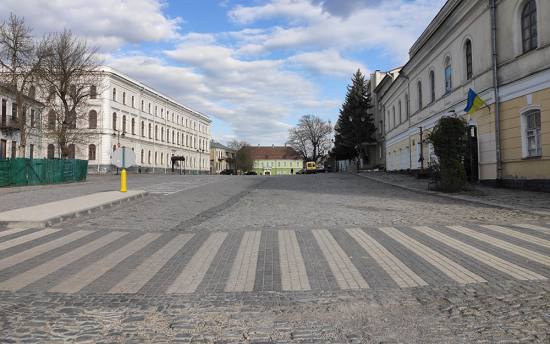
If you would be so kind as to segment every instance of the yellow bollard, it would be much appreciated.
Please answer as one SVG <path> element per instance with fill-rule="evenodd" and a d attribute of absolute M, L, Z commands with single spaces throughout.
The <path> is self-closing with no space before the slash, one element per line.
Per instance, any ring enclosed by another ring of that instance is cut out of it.
<path fill-rule="evenodd" d="M 124 169 L 122 169 L 121 173 L 120 188 L 120 192 L 127 192 L 127 177 L 126 170 Z"/>

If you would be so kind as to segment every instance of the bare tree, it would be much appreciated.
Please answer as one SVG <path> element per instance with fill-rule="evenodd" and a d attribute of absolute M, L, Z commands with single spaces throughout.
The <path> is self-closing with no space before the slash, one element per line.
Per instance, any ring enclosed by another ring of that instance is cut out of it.
<path fill-rule="evenodd" d="M 90 99 L 100 92 L 102 77 L 98 69 L 101 64 L 97 55 L 97 48 L 89 46 L 85 40 L 76 36 L 68 29 L 45 38 L 42 45 L 44 59 L 41 65 L 39 76 L 44 96 L 44 100 L 49 112 L 45 115 L 44 136 L 56 141 L 59 147 L 62 158 L 68 158 L 71 148 L 81 144 L 89 143 L 91 136 L 97 135 L 97 131 L 89 129 L 88 122 L 88 111 L 90 107 Z"/>
<path fill-rule="evenodd" d="M 306 160 L 319 161 L 319 159 L 326 155 L 331 146 L 331 140 L 333 128 L 330 122 L 327 122 L 314 115 L 306 115 L 301 117 L 298 124 L 296 127 L 289 130 L 289 137 L 287 144 L 293 148 Z"/>
<path fill-rule="evenodd" d="M 25 150 L 28 136 L 31 130 L 32 123 L 28 123 L 26 113 L 31 103 L 34 103 L 37 75 L 43 56 L 38 48 L 33 37 L 31 28 L 26 25 L 23 18 L 18 17 L 14 14 L 10 14 L 9 18 L 4 22 L 0 24 L 0 84 L 15 96 L 16 110 L 18 118 L 15 124 L 20 134 L 19 156 L 25 157 Z"/>
<path fill-rule="evenodd" d="M 253 161 L 250 150 L 250 145 L 245 141 L 234 139 L 228 143 L 228 147 L 236 151 L 236 170 L 248 171 L 252 170 L 253 166 Z"/>

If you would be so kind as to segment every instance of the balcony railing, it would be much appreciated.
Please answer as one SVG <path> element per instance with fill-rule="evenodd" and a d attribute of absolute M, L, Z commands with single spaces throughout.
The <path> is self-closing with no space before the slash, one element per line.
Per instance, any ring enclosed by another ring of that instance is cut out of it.
<path fill-rule="evenodd" d="M 19 130 L 20 128 L 19 124 L 19 120 L 18 118 L 10 117 L 3 117 L 0 122 L 0 129 L 3 130 Z"/>

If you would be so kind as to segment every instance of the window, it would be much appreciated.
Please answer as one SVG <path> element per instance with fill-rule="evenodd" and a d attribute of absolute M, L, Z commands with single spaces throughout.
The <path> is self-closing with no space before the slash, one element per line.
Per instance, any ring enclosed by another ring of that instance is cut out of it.
<path fill-rule="evenodd" d="M 445 59 L 445 67 L 444 71 L 445 83 L 445 92 L 446 94 L 451 92 L 452 90 L 452 72 L 451 59 L 448 55 Z"/>
<path fill-rule="evenodd" d="M 469 80 L 472 78 L 473 74 L 472 53 L 472 45 L 471 40 L 468 39 L 465 44 L 465 54 L 466 74 L 466 79 Z"/>
<path fill-rule="evenodd" d="M 96 146 L 94 144 L 90 144 L 88 148 L 88 160 L 96 160 Z"/>
<path fill-rule="evenodd" d="M 96 99 L 97 97 L 97 87 L 95 85 L 91 85 L 90 88 L 90 99 Z"/>
<path fill-rule="evenodd" d="M 97 112 L 94 110 L 90 110 L 88 115 L 89 129 L 96 129 L 97 127 Z"/>
<path fill-rule="evenodd" d="M 393 107 L 392 110 L 393 125 L 394 127 L 397 126 L 396 116 L 395 107 Z"/>
<path fill-rule="evenodd" d="M 418 81 L 417 85 L 418 101 L 418 108 L 420 111 L 423 107 L 422 96 L 422 85 L 421 81 Z"/>
<path fill-rule="evenodd" d="M 115 130 L 117 129 L 117 116 L 116 112 L 113 113 L 112 122 L 112 129 Z"/>
<path fill-rule="evenodd" d="M 151 103 L 149 103 L 148 106 L 148 113 L 151 114 Z"/>
<path fill-rule="evenodd" d="M 143 165 L 144 161 L 144 151 L 142 148 L 141 153 L 140 159 L 141 158 L 140 160 Z"/>
<path fill-rule="evenodd" d="M 11 154 L 11 158 L 14 159 L 17 157 L 17 141 L 13 140 L 12 141 Z"/>
<path fill-rule="evenodd" d="M 398 113 L 400 122 L 402 122 L 403 121 L 402 116 L 402 108 L 401 101 L 398 101 Z"/>
<path fill-rule="evenodd" d="M 135 135 L 135 120 L 133 117 L 131 120 L 131 134 L 134 135 Z"/>
<path fill-rule="evenodd" d="M 68 128 L 72 129 L 76 129 L 76 122 L 77 122 L 76 118 L 76 114 L 75 110 L 74 110 L 67 114 L 66 121 Z"/>
<path fill-rule="evenodd" d="M 144 109 L 144 100 L 142 100 L 141 103 L 141 111 L 145 110 Z"/>
<path fill-rule="evenodd" d="M 151 164 L 151 151 L 148 151 L 148 164 Z"/>
<path fill-rule="evenodd" d="M 34 128 L 36 124 L 35 111 L 36 110 L 32 109 L 31 110 L 30 127 L 33 128 Z"/>
<path fill-rule="evenodd" d="M 158 125 L 155 125 L 155 140 L 158 140 Z"/>
<path fill-rule="evenodd" d="M 157 158 L 158 154 L 157 156 L 157 152 L 155 152 L 154 159 L 154 163 L 157 164 L 158 159 Z"/>
<path fill-rule="evenodd" d="M 29 97 L 34 99 L 36 94 L 36 90 L 35 86 L 30 86 L 29 91 L 28 97 L 29 95 Z"/>
<path fill-rule="evenodd" d="M 429 77 L 430 79 L 430 86 L 431 102 L 434 102 L 435 100 L 435 75 L 434 71 L 430 71 Z"/>
<path fill-rule="evenodd" d="M 122 133 L 126 133 L 126 115 L 123 115 L 122 120 Z"/>
<path fill-rule="evenodd" d="M 17 117 L 17 105 L 16 103 L 12 103 L 12 119 L 16 119 Z"/>
<path fill-rule="evenodd" d="M 125 106 L 126 95 L 125 91 L 124 93 L 123 91 L 122 98 L 122 102 Z"/>
<path fill-rule="evenodd" d="M 523 154 L 527 157 L 537 157 L 542 155 L 541 138 L 541 114 L 540 110 L 530 110 L 523 114 L 524 120 L 526 151 L 527 154 Z"/>
<path fill-rule="evenodd" d="M 34 155 L 34 144 L 30 144 L 29 151 L 29 158 L 32 159 L 33 159 Z"/>
<path fill-rule="evenodd" d="M 48 125 L 47 125 L 49 130 L 55 130 L 56 124 L 56 116 L 54 111 L 52 110 L 50 110 L 48 114 Z"/>
<path fill-rule="evenodd" d="M 75 159 L 75 145 L 73 144 L 69 144 L 68 149 L 68 158 L 71 159 Z"/>
<path fill-rule="evenodd" d="M 131 107 L 134 108 L 134 102 L 135 100 L 133 95 L 131 98 Z"/>
<path fill-rule="evenodd" d="M 116 88 L 113 88 L 112 95 L 112 100 L 115 101 L 116 101 Z"/>
<path fill-rule="evenodd" d="M 165 128 L 161 127 L 161 141 L 164 142 L 164 129 Z"/>
<path fill-rule="evenodd" d="M 47 158 L 50 159 L 54 159 L 55 155 L 55 148 L 53 144 L 48 144 L 47 149 Z"/>
<path fill-rule="evenodd" d="M 149 139 L 152 139 L 152 127 L 151 123 L 149 123 L 148 128 L 148 135 Z"/>
<path fill-rule="evenodd" d="M 408 94 L 405 94 L 405 100 L 406 114 L 406 118 L 409 118 L 410 114 L 409 99 L 409 98 Z"/>
<path fill-rule="evenodd" d="M 141 121 L 141 136 L 144 137 L 145 137 L 145 125 L 144 121 Z"/>
<path fill-rule="evenodd" d="M 523 51 L 524 53 L 528 52 L 537 48 L 537 41 L 538 37 L 537 28 L 537 15 L 536 0 L 528 0 L 524 5 L 521 17 L 522 38 L 523 46 Z"/>

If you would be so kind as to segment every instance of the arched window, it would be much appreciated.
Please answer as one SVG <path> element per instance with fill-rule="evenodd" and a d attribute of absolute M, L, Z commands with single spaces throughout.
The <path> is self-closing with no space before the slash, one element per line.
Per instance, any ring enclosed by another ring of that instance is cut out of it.
<path fill-rule="evenodd" d="M 422 94 L 422 85 L 421 81 L 418 81 L 417 85 L 418 101 L 418 108 L 420 111 L 423 107 Z"/>
<path fill-rule="evenodd" d="M 164 142 L 164 129 L 165 128 L 161 127 L 161 141 Z"/>
<path fill-rule="evenodd" d="M 521 19 L 522 32 L 523 52 L 525 53 L 530 51 L 536 49 L 538 45 L 537 41 L 538 37 L 537 26 L 537 15 L 536 0 L 528 0 L 523 7 Z"/>
<path fill-rule="evenodd" d="M 54 111 L 52 110 L 50 110 L 48 114 L 48 129 L 51 130 L 55 130 L 56 126 L 56 116 Z"/>
<path fill-rule="evenodd" d="M 452 72 L 451 59 L 448 55 L 445 59 L 444 67 L 445 87 L 445 92 L 446 94 L 451 92 L 452 90 Z"/>
<path fill-rule="evenodd" d="M 131 120 L 131 134 L 134 135 L 135 135 L 135 120 L 133 117 Z"/>
<path fill-rule="evenodd" d="M 116 101 L 116 88 L 113 88 L 112 95 L 112 100 L 115 101 Z"/>
<path fill-rule="evenodd" d="M 145 137 L 145 125 L 144 121 L 141 121 L 141 136 L 144 137 Z"/>
<path fill-rule="evenodd" d="M 141 160 L 140 160 L 143 165 L 144 161 L 144 151 L 142 148 L 141 153 Z"/>
<path fill-rule="evenodd" d="M 431 102 L 434 102 L 435 100 L 435 74 L 433 70 L 431 70 L 429 75 L 430 81 L 430 86 Z"/>
<path fill-rule="evenodd" d="M 175 142 L 175 134 L 173 130 L 172 132 L 172 144 L 176 143 Z"/>
<path fill-rule="evenodd" d="M 393 125 L 394 127 L 397 126 L 398 122 L 397 124 L 396 117 L 395 106 L 392 107 L 392 111 Z"/>
<path fill-rule="evenodd" d="M 91 85 L 90 88 L 90 99 L 96 99 L 97 97 L 97 87 L 95 85 Z"/>
<path fill-rule="evenodd" d="M 122 132 L 125 133 L 126 133 L 126 115 L 123 115 L 122 120 Z"/>
<path fill-rule="evenodd" d="M 148 164 L 151 164 L 151 151 L 148 151 Z"/>
<path fill-rule="evenodd" d="M 116 112 L 114 112 L 112 118 L 112 129 L 115 130 L 117 129 L 117 116 Z"/>
<path fill-rule="evenodd" d="M 155 125 L 155 140 L 158 140 L 158 125 Z"/>
<path fill-rule="evenodd" d="M 155 165 L 156 165 L 158 160 L 157 159 L 157 155 L 158 157 L 157 152 L 155 152 L 154 159 Z"/>
<path fill-rule="evenodd" d="M 28 94 L 29 97 L 34 99 L 36 94 L 36 90 L 35 86 L 30 86 Z"/>
<path fill-rule="evenodd" d="M 152 139 L 152 126 L 150 122 L 148 125 L 148 135 L 149 139 Z"/>
<path fill-rule="evenodd" d="M 50 159 L 54 159 L 55 155 L 55 146 L 52 144 L 48 144 L 47 149 L 47 158 Z"/>
<path fill-rule="evenodd" d="M 466 79 L 469 80 L 473 77 L 473 72 L 472 51 L 472 45 L 471 40 L 468 39 L 465 43 L 464 49 L 465 49 L 464 53 L 465 53 L 466 76 Z"/>
<path fill-rule="evenodd" d="M 90 110 L 88 116 L 89 125 L 89 129 L 96 129 L 97 127 L 97 112 L 94 110 Z"/>
<path fill-rule="evenodd" d="M 68 158 L 71 159 L 75 159 L 75 153 L 76 155 L 75 146 L 74 144 L 69 144 L 68 147 Z"/>
<path fill-rule="evenodd" d="M 96 146 L 94 144 L 90 144 L 88 148 L 88 160 L 96 160 Z"/>
<path fill-rule="evenodd" d="M 122 98 L 122 102 L 125 106 L 126 95 L 125 91 L 124 93 L 123 91 Z"/>

